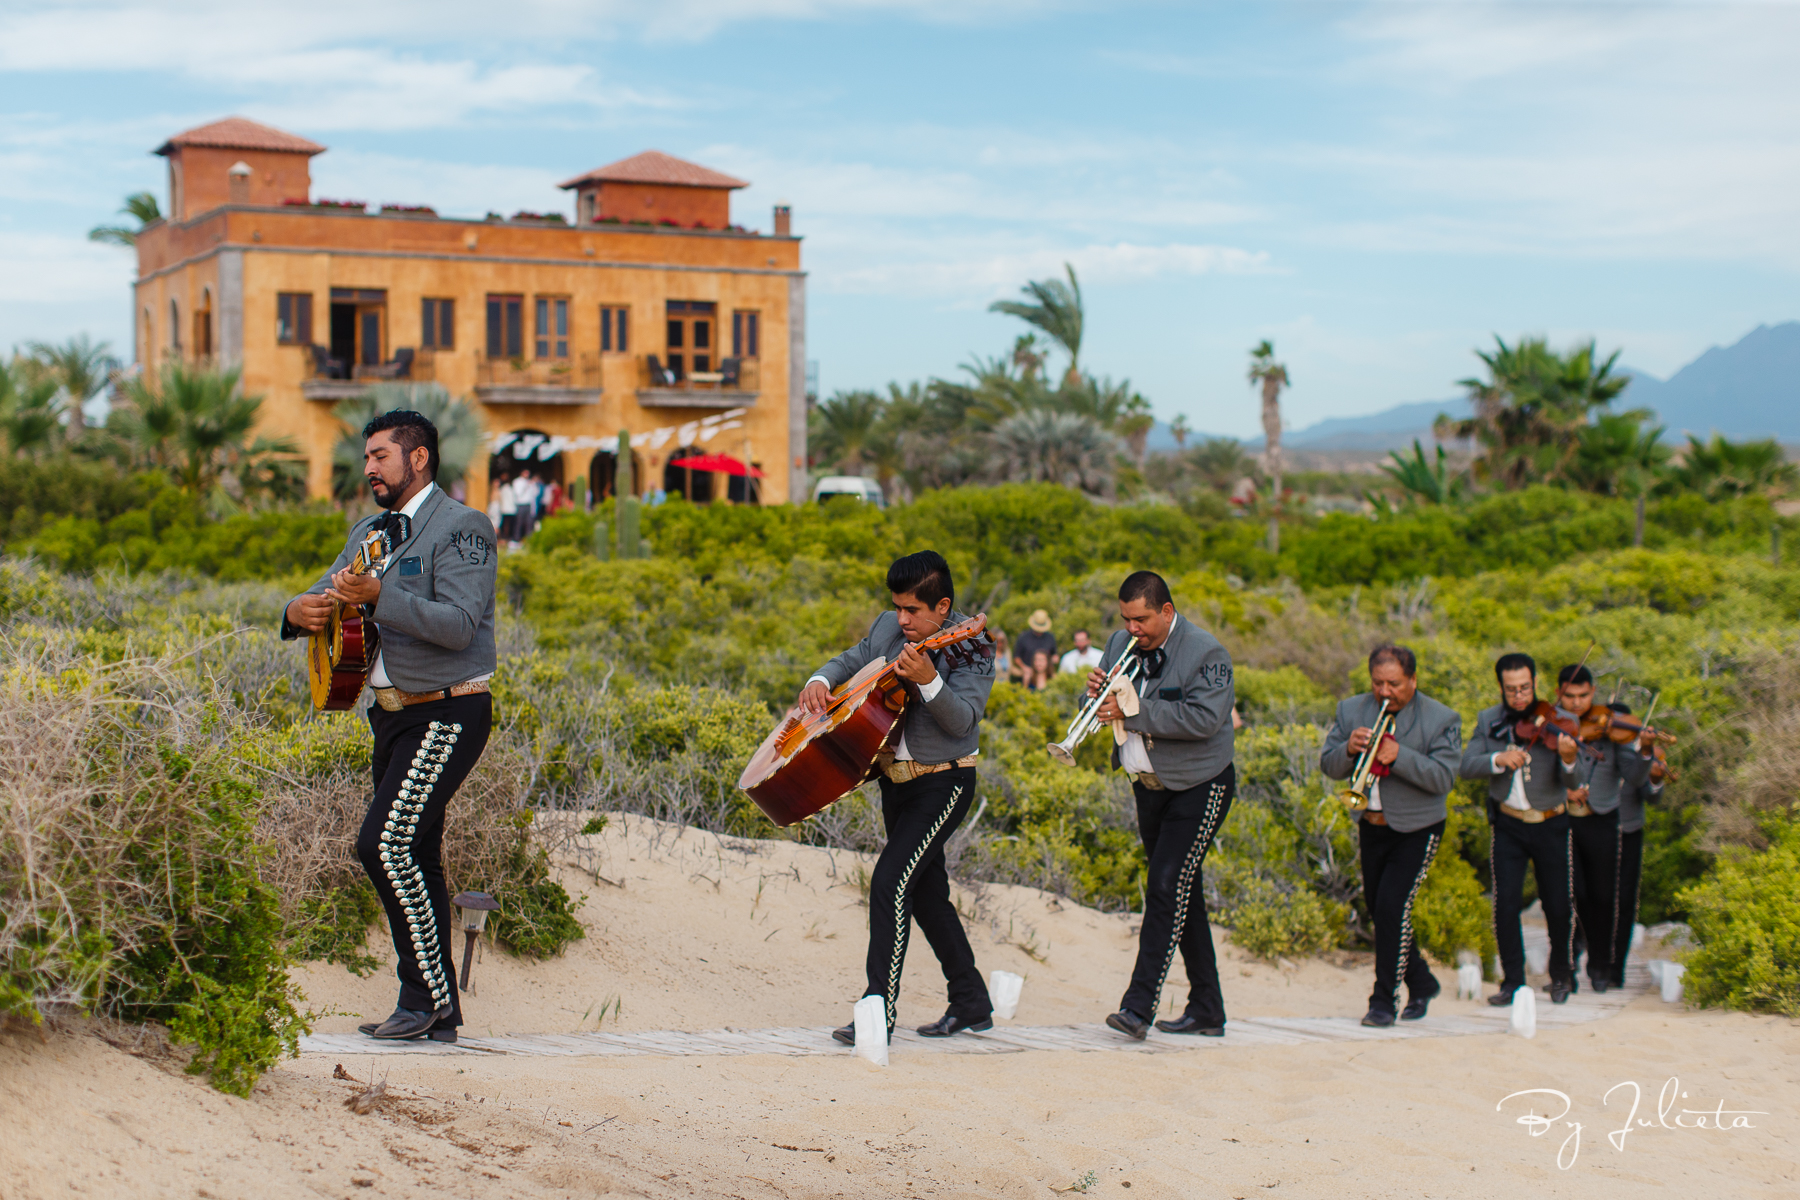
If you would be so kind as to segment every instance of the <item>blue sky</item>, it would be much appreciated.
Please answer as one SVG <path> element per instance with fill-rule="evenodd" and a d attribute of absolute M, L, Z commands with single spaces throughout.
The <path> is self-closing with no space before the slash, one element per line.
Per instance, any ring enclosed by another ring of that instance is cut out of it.
<path fill-rule="evenodd" d="M 1760 324 L 1799 317 L 1800 198 L 1800 6 L 1786 3 L 1087 4 L 994 0 L 678 0 L 654 5 L 583 1 L 313 0 L 302 8 L 215 0 L 9 0 L 0 10 L 0 346 L 85 331 L 128 346 L 130 254 L 84 240 L 131 190 L 165 191 L 163 163 L 148 152 L 171 133 L 237 112 L 331 146 L 314 164 L 315 195 L 431 205 L 452 214 L 570 207 L 555 181 L 652 146 L 754 181 L 734 202 L 734 219 L 766 230 L 773 202 L 791 202 L 810 277 L 809 345 L 826 391 L 953 373 L 973 355 L 1002 353 L 1021 327 L 985 307 L 1073 261 L 1087 293 L 1089 369 L 1133 381 L 1165 420 L 1183 412 L 1196 429 L 1254 435 L 1258 408 L 1243 375 L 1248 346 L 1270 337 L 1294 379 L 1286 404 L 1290 426 L 1454 394 L 1492 334 L 1592 338 L 1658 376 Z"/>

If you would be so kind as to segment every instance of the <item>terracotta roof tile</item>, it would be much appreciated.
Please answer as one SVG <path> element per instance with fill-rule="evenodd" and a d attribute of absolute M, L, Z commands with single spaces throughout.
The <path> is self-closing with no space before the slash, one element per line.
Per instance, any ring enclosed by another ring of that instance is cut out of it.
<path fill-rule="evenodd" d="M 171 138 L 154 152 L 160 155 L 169 155 L 178 147 L 193 146 L 233 149 L 298 152 L 312 155 L 325 152 L 325 146 L 244 118 L 233 116 L 183 132 Z"/>
<path fill-rule="evenodd" d="M 697 187 L 734 189 L 750 186 L 747 182 L 655 150 L 649 150 L 583 174 L 558 185 L 564 190 L 595 182 L 625 182 Z"/>

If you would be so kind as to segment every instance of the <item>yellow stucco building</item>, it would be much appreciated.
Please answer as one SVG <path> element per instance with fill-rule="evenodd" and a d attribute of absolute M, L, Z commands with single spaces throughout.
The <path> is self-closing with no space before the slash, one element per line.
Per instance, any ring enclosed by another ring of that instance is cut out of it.
<path fill-rule="evenodd" d="M 586 477 L 597 496 L 610 493 L 617 433 L 631 431 L 637 492 L 661 484 L 674 492 L 776 503 L 805 499 L 805 278 L 786 208 L 775 209 L 772 235 L 730 225 L 730 192 L 745 182 L 652 150 L 568 180 L 578 217 L 491 214 L 487 220 L 441 218 L 428 209 L 346 207 L 311 197 L 309 162 L 324 146 L 241 118 L 230 118 L 172 137 L 156 152 L 169 160 L 169 215 L 140 233 L 134 311 L 137 361 L 150 372 L 174 358 L 242 367 L 245 392 L 264 396 L 261 433 L 294 437 L 307 456 L 310 493 L 330 495 L 332 449 L 342 431 L 332 406 L 382 380 L 438 383 L 479 410 L 495 457 L 478 456 L 467 481 L 470 503 L 485 504 L 490 463 L 503 473 L 526 464 L 567 484 Z M 670 460 L 694 453 L 725 455 L 759 467 L 766 477 L 749 489 L 742 478 L 669 469 Z"/>

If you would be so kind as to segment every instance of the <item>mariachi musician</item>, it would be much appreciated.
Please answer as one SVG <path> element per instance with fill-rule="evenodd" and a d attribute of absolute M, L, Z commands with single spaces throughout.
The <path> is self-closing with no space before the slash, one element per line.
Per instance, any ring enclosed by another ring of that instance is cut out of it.
<path fill-rule="evenodd" d="M 1612 958 L 1613 969 L 1612 986 L 1622 988 L 1627 960 L 1637 919 L 1645 834 L 1645 805 L 1659 796 L 1664 785 L 1661 765 L 1653 763 L 1649 777 L 1638 786 L 1622 785 L 1620 791 L 1619 814 L 1620 839 L 1619 908 Z M 1623 703 L 1613 703 L 1608 706 L 1619 715 L 1630 715 L 1631 709 Z"/>
<path fill-rule="evenodd" d="M 371 707 L 373 798 L 356 843 L 357 854 L 383 903 L 398 959 L 399 999 L 392 1017 L 360 1026 L 363 1033 L 383 1040 L 429 1039 L 454 1043 L 461 1016 L 452 946 L 452 913 L 440 856 L 445 807 L 484 750 L 491 723 L 490 677 L 496 666 L 495 603 L 497 568 L 493 530 L 486 516 L 447 496 L 434 482 L 439 467 L 438 430 L 420 413 L 398 410 L 379 415 L 365 426 L 365 476 L 382 513 L 354 524 L 345 550 L 317 584 L 288 603 L 280 633 L 285 640 L 324 629 L 335 601 L 362 608 L 379 626 L 382 647 L 369 675 L 378 706 Z M 379 570 L 362 576 L 348 569 L 358 545 L 373 531 L 382 531 L 384 551 Z"/>
<path fill-rule="evenodd" d="M 1622 973 L 1623 955 L 1615 956 L 1622 920 L 1627 940 L 1633 916 L 1623 914 L 1621 796 L 1624 788 L 1634 789 L 1648 782 L 1653 758 L 1645 749 L 1654 745 L 1652 732 L 1645 730 L 1634 744 L 1613 742 L 1600 724 L 1598 737 L 1583 740 L 1591 752 L 1577 764 L 1573 750 L 1562 755 L 1564 774 L 1574 778 L 1566 793 L 1570 816 L 1575 910 L 1587 945 L 1587 974 L 1596 993 L 1604 993 Z M 1558 705 L 1582 722 L 1584 730 L 1600 723 L 1587 719 L 1594 705 L 1595 683 L 1587 666 L 1577 664 L 1563 667 L 1558 676 Z"/>
<path fill-rule="evenodd" d="M 1126 578 L 1118 592 L 1122 628 L 1111 634 L 1100 667 L 1089 673 L 1089 697 L 1108 685 L 1108 671 L 1128 653 L 1141 658 L 1135 714 L 1124 710 L 1119 693 L 1109 694 L 1096 713 L 1099 722 L 1122 722 L 1125 740 L 1114 748 L 1113 763 L 1131 778 L 1148 871 L 1138 953 L 1131 980 L 1118 1011 L 1105 1018 L 1108 1026 L 1138 1041 L 1146 1036 L 1177 948 L 1188 973 L 1189 995 L 1181 1018 L 1155 1022 L 1161 1032 L 1222 1037 L 1226 1020 L 1204 897 L 1201 864 L 1235 797 L 1233 662 L 1216 637 L 1177 615 L 1166 580 L 1152 571 L 1137 571 Z"/>
<path fill-rule="evenodd" d="M 1340 702 L 1321 754 L 1321 770 L 1330 779 L 1348 779 L 1373 739 L 1374 729 L 1384 713 L 1391 714 L 1391 731 L 1384 733 L 1373 754 L 1378 770 L 1359 820 L 1359 842 L 1366 903 L 1375 924 L 1375 984 L 1362 1025 L 1380 1027 L 1422 1018 L 1441 987 L 1417 946 L 1412 927 L 1412 907 L 1442 841 L 1448 815 L 1446 798 L 1456 779 L 1461 749 L 1460 717 L 1454 710 L 1417 691 L 1416 656 L 1407 647 L 1384 643 L 1369 655 L 1370 690 Z M 1409 997 L 1404 1010 L 1399 1010 L 1399 987 L 1404 980 Z"/>
<path fill-rule="evenodd" d="M 913 645 L 965 619 L 953 609 L 953 580 L 949 564 L 936 551 L 920 551 L 893 562 L 886 577 L 894 608 L 877 617 L 863 641 L 823 665 L 801 691 L 797 705 L 810 714 L 826 710 L 833 691 L 877 658 L 895 663 L 908 695 L 894 749 L 877 760 L 887 842 L 877 860 L 869 888 L 870 933 L 864 995 L 883 997 L 889 1038 L 896 1023 L 898 990 L 912 921 L 916 920 L 941 964 L 948 984 L 949 1008 L 942 1018 L 917 1030 L 922 1036 L 939 1037 L 991 1028 L 992 1002 L 950 894 L 944 847 L 965 818 L 975 793 L 979 727 L 994 680 L 992 641 L 984 634 L 966 645 L 923 653 Z M 854 1046 L 855 1024 L 834 1030 L 836 1040 Z"/>
<path fill-rule="evenodd" d="M 1526 982 L 1522 927 L 1523 883 L 1527 862 L 1533 866 L 1550 942 L 1550 997 L 1554 1003 L 1564 1003 L 1575 989 L 1572 956 L 1574 921 L 1572 906 L 1570 831 L 1566 794 L 1574 773 L 1564 774 L 1562 754 L 1575 755 L 1579 745 L 1557 726 L 1538 739 L 1521 741 L 1517 725 L 1529 722 L 1537 709 L 1535 661 L 1523 652 L 1502 655 L 1495 664 L 1502 702 L 1479 713 L 1459 769 L 1462 777 L 1489 780 L 1490 864 L 1495 929 L 1503 975 L 1499 991 L 1488 999 L 1491 1005 L 1506 1005 Z M 1573 719 L 1562 713 L 1558 720 L 1574 728 Z"/>

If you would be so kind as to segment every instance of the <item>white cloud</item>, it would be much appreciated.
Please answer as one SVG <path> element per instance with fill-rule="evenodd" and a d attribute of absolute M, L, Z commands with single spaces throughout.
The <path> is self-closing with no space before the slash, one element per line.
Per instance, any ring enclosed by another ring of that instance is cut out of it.
<path fill-rule="evenodd" d="M 129 250 L 62 235 L 32 233 L 0 232 L 0 303 L 28 303 L 59 304 L 74 302 L 117 305 L 129 312 L 129 288 L 135 273 L 135 259 Z"/>
<path fill-rule="evenodd" d="M 902 242 L 894 238 L 872 243 L 860 238 L 830 246 L 812 257 L 810 267 L 824 291 L 852 294 L 909 295 L 954 299 L 958 307 L 984 307 L 989 299 L 1012 295 L 1025 279 L 1061 276 L 1065 262 L 1073 264 L 1083 284 L 1134 282 L 1162 276 L 1269 273 L 1275 269 L 1268 254 L 1234 247 L 1185 244 L 1139 245 L 1125 242 L 1067 247 L 1048 246 L 995 250 L 992 242 L 967 239 Z"/>

